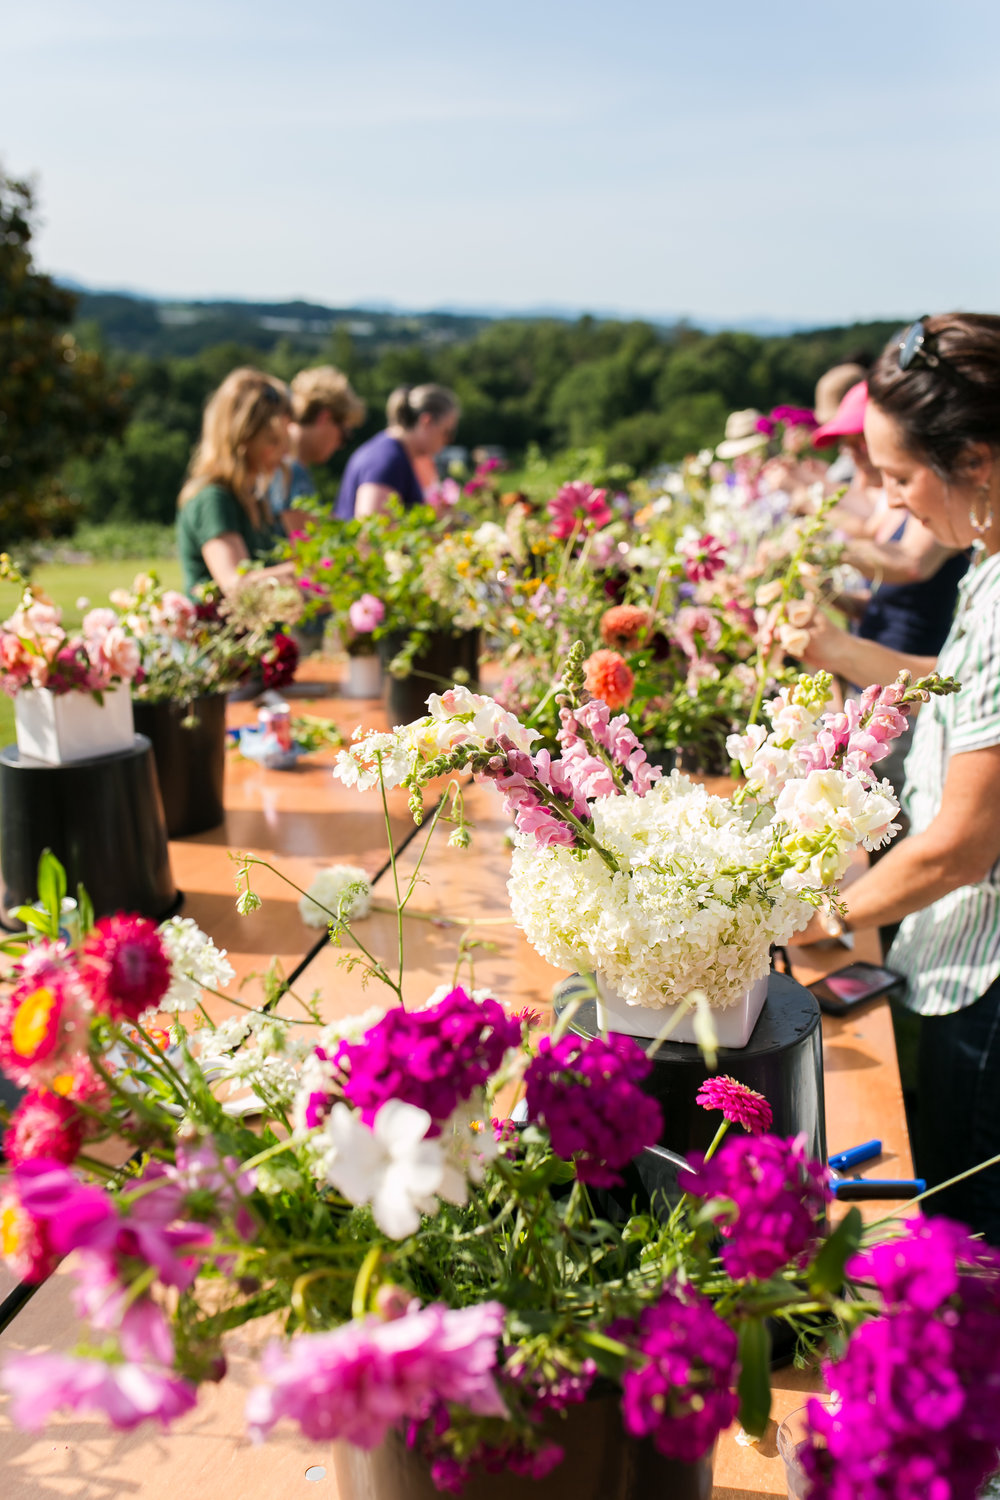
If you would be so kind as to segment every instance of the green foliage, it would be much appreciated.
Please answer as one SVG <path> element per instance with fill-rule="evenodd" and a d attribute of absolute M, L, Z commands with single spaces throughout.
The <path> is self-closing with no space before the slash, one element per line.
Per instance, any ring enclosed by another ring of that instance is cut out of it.
<path fill-rule="evenodd" d="M 99 355 L 80 346 L 69 329 L 76 298 L 33 268 L 30 247 L 32 227 L 32 195 L 29 185 L 0 176 L 0 532 L 7 541 L 25 537 L 67 534 L 77 519 L 79 506 L 60 483 L 59 470 L 72 455 L 94 453 L 107 438 L 122 430 L 126 414 L 124 381 L 111 377 Z"/>

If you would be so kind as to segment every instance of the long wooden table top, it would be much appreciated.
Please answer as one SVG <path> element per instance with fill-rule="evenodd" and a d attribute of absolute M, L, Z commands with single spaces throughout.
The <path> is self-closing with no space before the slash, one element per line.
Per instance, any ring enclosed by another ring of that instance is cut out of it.
<path fill-rule="evenodd" d="M 171 1500 L 178 1494 L 260 1500 L 303 1494 L 337 1500 L 330 1454 L 283 1425 L 258 1449 L 245 1437 L 243 1409 L 258 1350 L 269 1330 L 246 1328 L 231 1336 L 226 1380 L 204 1388 L 198 1408 L 165 1434 L 147 1425 L 130 1434 L 115 1434 L 103 1421 L 56 1418 L 41 1435 L 21 1433 L 0 1413 L 3 1500 L 117 1500 L 122 1495 Z M 356 863 L 375 875 L 386 863 L 385 832 L 378 795 L 346 789 L 330 775 L 333 754 L 310 755 L 294 773 L 269 771 L 233 757 L 227 767 L 225 829 L 170 845 L 175 878 L 186 895 L 185 909 L 229 954 L 251 1004 L 259 990 L 253 979 L 277 953 L 289 974 L 307 958 L 321 934 L 301 923 L 292 892 L 261 870 L 254 881 L 264 907 L 246 919 L 236 913 L 231 849 L 253 852 L 273 861 L 302 887 L 329 863 Z M 505 887 L 508 857 L 501 801 L 490 788 L 472 786 L 465 795 L 474 841 L 467 852 L 447 848 L 446 830 L 439 830 L 426 852 L 403 930 L 406 996 L 418 1004 L 439 985 L 459 979 L 548 1014 L 553 990 L 563 975 L 537 956 L 511 922 Z M 888 1006 L 877 1001 L 848 1019 L 823 1019 L 828 1140 L 833 1150 L 878 1136 L 885 1147 L 875 1175 L 908 1177 L 912 1170 Z M 816 1387 L 816 1374 L 788 1369 L 774 1372 L 774 1423 L 762 1443 L 746 1447 L 733 1431 L 723 1436 L 716 1458 L 714 1500 L 742 1500 L 785 1493 L 784 1471 L 773 1441 L 775 1425 Z M 64 1266 L 27 1302 L 0 1339 L 0 1355 L 30 1349 L 70 1349 L 83 1332 L 70 1303 L 72 1278 Z M 326 944 L 306 962 L 293 988 L 300 993 L 319 992 L 325 1018 L 340 1018 L 393 999 L 380 985 L 363 988 L 359 971 L 346 972 L 338 951 Z M 385 721 L 381 704 L 336 697 L 337 670 L 313 659 L 303 671 L 309 703 L 298 688 L 292 708 L 334 719 L 348 735 L 356 723 L 379 728 Z M 385 909 L 394 894 L 391 871 L 375 883 L 375 908 L 359 928 L 366 946 L 386 964 L 397 961 L 396 914 Z M 877 935 L 861 933 L 850 956 L 840 947 L 789 950 L 795 976 L 806 983 L 853 958 L 879 959 Z M 398 849 L 413 828 L 399 793 L 392 798 L 392 836 Z M 397 861 L 397 878 L 406 882 L 421 855 L 421 835 L 407 843 Z M 254 708 L 238 704 L 230 722 L 251 722 Z M 877 1204 L 871 1214 L 878 1217 L 895 1205 Z"/>

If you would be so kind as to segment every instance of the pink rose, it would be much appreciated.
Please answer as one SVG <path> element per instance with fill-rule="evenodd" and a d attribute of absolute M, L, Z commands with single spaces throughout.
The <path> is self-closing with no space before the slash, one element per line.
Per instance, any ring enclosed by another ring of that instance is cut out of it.
<path fill-rule="evenodd" d="M 352 629 L 358 634 L 369 634 L 385 619 L 385 606 L 382 601 L 366 592 L 350 606 L 348 613 Z"/>

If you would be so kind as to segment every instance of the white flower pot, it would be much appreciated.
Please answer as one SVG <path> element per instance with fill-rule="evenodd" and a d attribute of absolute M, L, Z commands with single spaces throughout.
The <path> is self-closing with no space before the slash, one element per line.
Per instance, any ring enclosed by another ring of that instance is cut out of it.
<path fill-rule="evenodd" d="M 598 995 L 596 1005 L 600 1029 L 653 1040 L 683 1007 L 672 1005 L 656 1008 L 630 1004 L 608 986 L 602 975 L 596 974 Z M 747 1045 L 766 1000 L 769 976 L 765 975 L 754 983 L 735 1004 L 724 1008 L 713 1008 L 713 1017 L 719 1045 L 728 1048 L 741 1048 Z M 667 1039 L 671 1042 L 695 1043 L 694 1010 L 687 1007 Z"/>
<path fill-rule="evenodd" d="M 346 696 L 354 698 L 376 698 L 381 696 L 383 681 L 382 664 L 378 655 L 351 655 L 348 659 L 349 665 L 347 683 L 345 689 Z"/>
<path fill-rule="evenodd" d="M 72 691 L 57 695 L 46 689 L 22 689 L 14 699 L 16 737 L 19 754 L 49 764 L 66 764 L 131 749 L 134 742 L 131 690 L 127 683 L 104 692 L 101 704 L 88 692 Z"/>

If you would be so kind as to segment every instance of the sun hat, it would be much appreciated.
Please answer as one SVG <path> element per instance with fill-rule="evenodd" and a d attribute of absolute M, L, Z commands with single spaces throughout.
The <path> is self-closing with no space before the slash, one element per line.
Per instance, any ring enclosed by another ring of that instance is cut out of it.
<path fill-rule="evenodd" d="M 826 447 L 845 436 L 862 434 L 864 426 L 864 418 L 868 394 L 867 382 L 862 380 L 851 387 L 843 397 L 834 417 L 816 430 L 813 435 L 813 445 L 818 448 Z"/>
<path fill-rule="evenodd" d="M 849 362 L 836 365 L 825 372 L 819 379 L 816 385 L 814 399 L 815 416 L 818 425 L 826 424 L 833 419 L 843 398 L 850 389 L 858 383 L 866 379 L 866 369 L 859 363 Z"/>
<path fill-rule="evenodd" d="M 761 431 L 757 425 L 761 418 L 761 412 L 752 408 L 731 413 L 726 421 L 724 441 L 719 444 L 715 451 L 719 459 L 727 460 L 766 447 L 768 439 L 766 433 Z"/>

